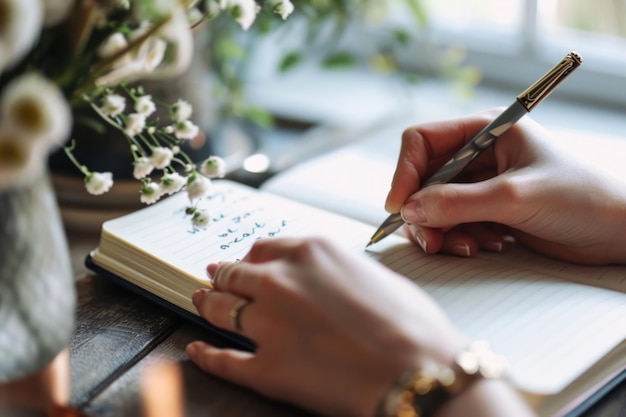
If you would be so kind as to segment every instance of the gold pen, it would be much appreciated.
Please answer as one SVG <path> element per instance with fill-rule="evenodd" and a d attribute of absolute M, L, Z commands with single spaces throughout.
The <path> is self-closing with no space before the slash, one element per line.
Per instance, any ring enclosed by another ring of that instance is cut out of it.
<path fill-rule="evenodd" d="M 572 51 L 540 79 L 519 95 L 513 103 L 501 114 L 483 129 L 463 147 L 431 177 L 423 184 L 422 188 L 431 185 L 445 183 L 451 180 L 459 173 L 475 158 L 484 150 L 491 146 L 495 141 L 499 137 L 515 124 L 519 119 L 529 112 L 542 101 L 570 74 L 583 62 L 581 55 Z M 372 236 L 367 246 L 380 241 L 392 233 L 405 223 L 400 213 L 394 213 L 387 218 Z"/>

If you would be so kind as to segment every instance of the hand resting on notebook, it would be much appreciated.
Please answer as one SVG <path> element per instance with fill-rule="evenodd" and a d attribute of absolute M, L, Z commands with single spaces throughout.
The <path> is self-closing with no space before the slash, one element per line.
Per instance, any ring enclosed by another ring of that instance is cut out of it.
<path fill-rule="evenodd" d="M 377 406 L 399 375 L 425 360 L 448 365 L 468 341 L 451 324 L 432 298 L 411 282 L 370 259 L 342 249 L 323 239 L 259 239 L 242 262 L 213 264 L 207 268 L 216 290 L 197 290 L 192 300 L 202 316 L 216 325 L 232 331 L 237 331 L 255 341 L 258 347 L 255 353 L 213 347 L 203 342 L 192 342 L 187 349 L 188 356 L 203 370 L 239 384 L 250 387 L 267 396 L 288 402 L 328 416 L 355 417 L 373 417 Z M 529 416 L 533 415 L 505 381 L 484 380 L 472 385 L 468 390 L 445 404 L 437 416 Z M 249 300 L 239 317 L 240 329 L 235 328 L 229 314 L 240 300 Z"/>
<path fill-rule="evenodd" d="M 493 147 L 480 154 L 452 183 L 428 186 L 419 191 L 420 184 L 432 174 L 499 112 L 486 112 L 478 115 L 410 127 L 403 133 L 401 151 L 385 208 L 392 213 L 402 211 L 407 235 L 428 253 L 441 252 L 463 256 L 473 256 L 479 249 L 501 251 L 508 237 L 512 237 L 530 248 L 559 259 L 584 264 L 626 263 L 626 171 L 612 172 L 605 170 L 606 161 L 626 152 L 624 143 L 599 142 L 594 136 L 576 140 L 551 133 L 527 116 L 498 139 Z"/>

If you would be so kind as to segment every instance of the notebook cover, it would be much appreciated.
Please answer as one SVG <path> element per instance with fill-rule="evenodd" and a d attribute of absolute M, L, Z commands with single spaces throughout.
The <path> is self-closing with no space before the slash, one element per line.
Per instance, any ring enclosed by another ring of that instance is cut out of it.
<path fill-rule="evenodd" d="M 152 293 L 128 281 L 106 269 L 94 263 L 90 253 L 85 260 L 86 267 L 100 276 L 113 282 L 149 300 L 189 321 L 206 329 L 207 331 L 215 333 L 227 339 L 235 344 L 237 348 L 249 351 L 254 351 L 255 347 L 254 343 L 248 339 L 238 334 L 222 329 L 211 324 L 204 319 L 159 297 Z"/>

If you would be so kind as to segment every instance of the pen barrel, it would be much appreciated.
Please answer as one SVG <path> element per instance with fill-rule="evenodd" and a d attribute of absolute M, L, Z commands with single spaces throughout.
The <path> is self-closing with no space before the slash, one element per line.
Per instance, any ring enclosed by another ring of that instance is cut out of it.
<path fill-rule="evenodd" d="M 474 159 L 483 151 L 492 145 L 498 137 L 504 133 L 510 128 L 522 117 L 529 112 L 525 106 L 517 100 L 501 114 L 483 129 L 456 154 L 432 176 L 422 185 L 422 188 L 430 185 L 446 183 L 453 179 L 459 173 Z"/>
<path fill-rule="evenodd" d="M 530 111 L 549 95 L 559 84 L 579 66 L 582 64 L 582 56 L 575 52 L 570 52 L 556 65 L 541 78 L 518 96 L 517 99 Z"/>

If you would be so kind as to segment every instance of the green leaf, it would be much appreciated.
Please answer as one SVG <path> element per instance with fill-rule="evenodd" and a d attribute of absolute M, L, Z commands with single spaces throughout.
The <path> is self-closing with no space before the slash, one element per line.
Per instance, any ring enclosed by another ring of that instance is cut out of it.
<path fill-rule="evenodd" d="M 284 56 L 281 60 L 279 64 L 279 68 L 280 72 L 286 72 L 294 67 L 299 64 L 302 60 L 302 54 L 298 52 L 290 52 Z"/>
<path fill-rule="evenodd" d="M 423 5 L 421 0 L 405 0 L 414 18 L 418 24 L 422 27 L 426 27 L 428 24 L 428 13 L 426 9 Z"/>
<path fill-rule="evenodd" d="M 343 51 L 328 55 L 323 61 L 323 65 L 325 68 L 332 69 L 352 67 L 356 64 L 356 57 L 352 53 Z"/>
<path fill-rule="evenodd" d="M 266 128 L 270 128 L 273 126 L 274 122 L 272 115 L 267 111 L 261 108 L 257 107 L 249 107 L 244 110 L 244 116 L 251 121 L 260 126 Z"/>
<path fill-rule="evenodd" d="M 227 37 L 224 37 L 219 39 L 216 43 L 217 52 L 219 56 L 225 59 L 242 60 L 247 56 L 246 50 L 233 40 Z"/>

